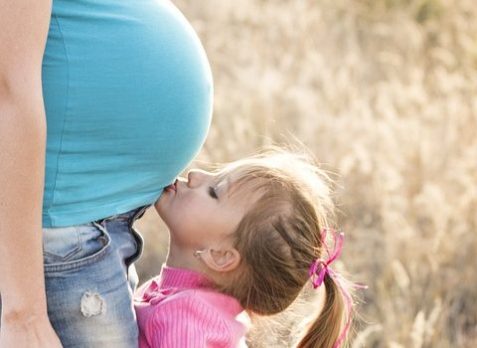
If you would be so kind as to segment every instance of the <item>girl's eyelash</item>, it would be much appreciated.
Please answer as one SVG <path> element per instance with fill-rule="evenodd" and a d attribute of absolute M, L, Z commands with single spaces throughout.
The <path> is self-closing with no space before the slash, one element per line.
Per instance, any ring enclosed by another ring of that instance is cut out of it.
<path fill-rule="evenodd" d="M 210 186 L 209 189 L 209 194 L 212 198 L 217 199 L 218 199 L 218 197 L 216 191 L 214 187 Z"/>

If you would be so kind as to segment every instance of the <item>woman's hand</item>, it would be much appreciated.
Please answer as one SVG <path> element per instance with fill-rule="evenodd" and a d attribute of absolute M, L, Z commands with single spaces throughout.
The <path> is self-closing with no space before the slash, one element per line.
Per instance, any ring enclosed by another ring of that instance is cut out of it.
<path fill-rule="evenodd" d="M 61 343 L 52 327 L 46 314 L 38 316 L 31 314 L 26 317 L 9 318 L 6 316 L 2 318 L 0 334 L 0 348 L 7 348 L 11 347 L 20 348 L 42 348 L 46 347 L 51 348 L 60 348 L 62 347 Z"/>

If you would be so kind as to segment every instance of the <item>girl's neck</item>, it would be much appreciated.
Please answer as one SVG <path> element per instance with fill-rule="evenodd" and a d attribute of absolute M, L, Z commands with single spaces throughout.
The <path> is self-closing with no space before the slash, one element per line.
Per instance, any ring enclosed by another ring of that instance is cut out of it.
<path fill-rule="evenodd" d="M 198 258 L 194 256 L 194 251 L 181 248 L 175 245 L 171 241 L 169 248 L 168 254 L 166 260 L 166 265 L 170 267 L 187 269 L 190 270 L 203 273 L 206 273 L 206 271 Z"/>

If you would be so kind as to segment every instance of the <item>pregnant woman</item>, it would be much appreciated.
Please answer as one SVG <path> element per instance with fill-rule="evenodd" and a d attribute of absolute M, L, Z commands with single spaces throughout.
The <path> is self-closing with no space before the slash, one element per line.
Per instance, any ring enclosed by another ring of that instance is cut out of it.
<path fill-rule="evenodd" d="M 212 77 L 205 53 L 195 33 L 184 17 L 169 1 L 159 0 L 0 0 L 0 162 L 0 290 L 2 305 L 0 347 L 137 347 L 137 329 L 130 296 L 137 281 L 132 263 L 141 253 L 142 241 L 131 225 L 190 162 L 204 142 L 210 123 L 212 100 Z"/>

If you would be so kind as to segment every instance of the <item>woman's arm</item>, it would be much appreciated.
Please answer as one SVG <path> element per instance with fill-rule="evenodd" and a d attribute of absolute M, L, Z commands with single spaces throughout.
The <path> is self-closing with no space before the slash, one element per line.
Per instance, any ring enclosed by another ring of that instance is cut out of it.
<path fill-rule="evenodd" d="M 42 252 L 42 234 L 41 217 L 45 158 L 46 124 L 41 81 L 41 65 L 48 31 L 51 12 L 51 0 L 0 0 L 0 22 L 2 26 L 0 33 L 0 239 L 0 289 L 2 304 L 0 347 L 62 347 L 47 317 Z"/>

